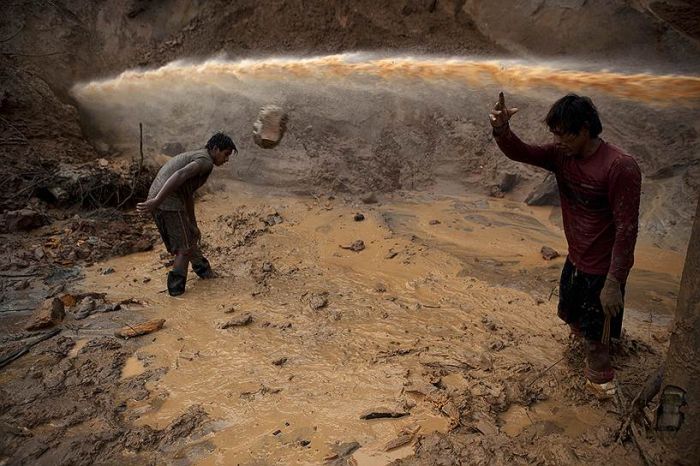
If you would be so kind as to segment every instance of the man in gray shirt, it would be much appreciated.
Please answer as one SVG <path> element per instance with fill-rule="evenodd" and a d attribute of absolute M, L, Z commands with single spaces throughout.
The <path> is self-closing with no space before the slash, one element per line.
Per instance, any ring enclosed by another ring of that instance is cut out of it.
<path fill-rule="evenodd" d="M 216 133 L 208 141 L 205 148 L 177 155 L 168 161 L 159 171 L 149 190 L 148 199 L 142 203 L 137 204 L 137 210 L 144 214 L 151 213 L 154 217 L 158 229 L 168 252 L 175 255 L 173 270 L 168 273 L 167 281 L 168 291 L 171 296 L 184 294 L 187 277 L 188 265 L 191 261 L 194 272 L 202 278 L 210 278 L 214 276 L 208 261 L 203 256 L 198 246 L 201 234 L 197 225 L 194 208 L 194 192 L 206 182 L 214 166 L 220 166 L 227 162 L 232 153 L 237 154 L 236 146 L 230 137 L 222 133 Z"/>

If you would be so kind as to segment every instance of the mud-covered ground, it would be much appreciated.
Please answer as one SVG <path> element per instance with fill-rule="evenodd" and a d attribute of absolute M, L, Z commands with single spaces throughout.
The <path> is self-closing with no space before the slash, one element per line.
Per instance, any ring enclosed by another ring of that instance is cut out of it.
<path fill-rule="evenodd" d="M 164 292 L 165 262 L 162 248 L 97 263 L 84 269 L 85 277 L 66 290 L 76 295 L 99 291 L 107 302 L 126 302 L 122 310 L 75 319 L 79 305 L 69 309 L 61 334 L 42 343 L 2 370 L 4 452 L 6 463 L 174 462 L 180 464 L 319 464 L 384 464 L 398 459 L 403 464 L 510 464 L 514 462 L 639 464 L 640 460 L 631 442 L 615 442 L 621 414 L 614 401 L 599 402 L 584 391 L 581 354 L 556 315 L 556 281 L 563 259 L 544 261 L 539 250 L 544 244 L 565 253 L 563 235 L 547 208 L 532 208 L 505 200 L 468 195 L 446 185 L 438 192 L 399 192 L 368 205 L 357 198 L 305 197 L 223 180 L 217 182 L 218 190 L 201 197 L 198 206 L 205 251 L 221 277 L 206 281 L 191 275 L 186 295 L 173 299 Z M 615 363 L 622 391 L 629 400 L 662 360 L 683 256 L 641 241 L 630 286 L 624 338 L 616 344 Z M 167 319 L 163 330 L 125 342 L 112 336 L 115 328 L 154 318 Z M 344 249 L 362 239 L 364 250 Z M 361 419 L 371 414 L 396 418 Z"/>

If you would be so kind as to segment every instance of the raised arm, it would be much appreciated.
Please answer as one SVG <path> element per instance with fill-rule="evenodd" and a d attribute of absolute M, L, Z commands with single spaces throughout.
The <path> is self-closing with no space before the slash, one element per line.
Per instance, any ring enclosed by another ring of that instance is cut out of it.
<path fill-rule="evenodd" d="M 491 124 L 493 128 L 493 134 L 499 147 L 504 154 L 512 160 L 536 166 L 552 171 L 554 170 L 555 166 L 556 149 L 554 144 L 544 145 L 543 146 L 526 144 L 511 131 L 509 124 L 509 119 L 519 110 L 516 108 L 507 108 L 505 102 L 504 94 L 500 92 L 498 101 L 489 115 Z"/>
<path fill-rule="evenodd" d="M 161 189 L 155 197 L 142 203 L 137 204 L 137 210 L 141 213 L 145 214 L 153 211 L 172 193 L 182 186 L 185 181 L 202 173 L 205 168 L 202 164 L 194 160 L 184 167 L 178 170 L 170 176 Z"/>

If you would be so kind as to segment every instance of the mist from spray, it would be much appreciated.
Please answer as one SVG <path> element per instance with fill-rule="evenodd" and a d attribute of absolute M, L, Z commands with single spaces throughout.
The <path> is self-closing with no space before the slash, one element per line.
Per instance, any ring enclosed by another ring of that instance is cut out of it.
<path fill-rule="evenodd" d="M 307 58 L 284 57 L 261 59 L 248 59 L 232 62 L 220 59 L 209 60 L 198 64 L 176 61 L 155 70 L 129 70 L 113 79 L 80 85 L 74 91 L 79 98 L 88 98 L 96 93 L 138 88 L 147 81 L 173 82 L 186 81 L 195 85 L 219 86 L 223 80 L 247 81 L 252 80 L 285 81 L 292 79 L 312 79 L 331 84 L 341 79 L 354 78 L 378 78 L 385 81 L 406 80 L 419 80 L 431 83 L 467 84 L 471 86 L 496 85 L 511 89 L 555 88 L 569 92 L 589 90 L 602 92 L 615 96 L 649 103 L 670 104 L 679 101 L 700 99 L 700 77 L 683 75 L 657 75 L 650 73 L 638 73 L 628 74 L 610 71 L 584 71 L 558 68 L 548 65 L 529 64 L 513 60 L 481 60 L 461 58 L 440 58 L 399 56 L 378 58 L 367 54 L 356 53 Z"/>
<path fill-rule="evenodd" d="M 686 108 L 683 124 L 694 122 L 700 96 L 700 77 L 584 70 L 551 62 L 535 64 L 512 60 L 397 56 L 393 57 L 356 53 L 308 58 L 278 57 L 232 61 L 220 57 L 199 63 L 176 61 L 154 70 L 128 70 L 113 78 L 76 85 L 72 91 L 92 139 L 104 141 L 115 153 L 136 154 L 139 139 L 138 124 L 143 121 L 146 153 L 156 155 L 165 143 L 178 142 L 188 149 L 199 148 L 216 129 L 232 134 L 241 153 L 227 168 L 234 176 L 249 181 L 287 185 L 295 183 L 328 185 L 339 190 L 392 189 L 430 179 L 436 171 L 453 175 L 489 170 L 496 172 L 504 162 L 491 138 L 487 114 L 503 89 L 508 103 L 523 110 L 515 117 L 518 133 L 529 141 L 546 141 L 550 136 L 542 120 L 552 102 L 566 91 L 591 94 L 603 117 L 606 128 L 624 146 L 646 144 L 645 153 L 654 154 L 668 150 L 667 134 L 679 134 L 678 107 Z M 261 106 L 275 104 L 284 108 L 290 116 L 289 130 L 282 145 L 273 150 L 261 149 L 252 142 L 252 125 Z M 674 149 L 678 157 L 692 153 L 692 144 Z"/>

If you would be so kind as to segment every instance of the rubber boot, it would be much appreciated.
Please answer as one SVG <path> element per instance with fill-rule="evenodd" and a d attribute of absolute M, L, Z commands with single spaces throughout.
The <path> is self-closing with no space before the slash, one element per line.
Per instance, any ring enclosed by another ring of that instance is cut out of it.
<path fill-rule="evenodd" d="M 168 273 L 167 280 L 167 286 L 170 296 L 177 296 L 182 295 L 185 291 L 186 279 L 186 275 L 185 275 L 178 271 L 173 270 Z"/>
<path fill-rule="evenodd" d="M 207 259 L 203 257 L 197 259 L 192 261 L 192 268 L 197 275 L 202 279 L 213 278 L 214 276 L 213 272 L 209 263 Z"/>

